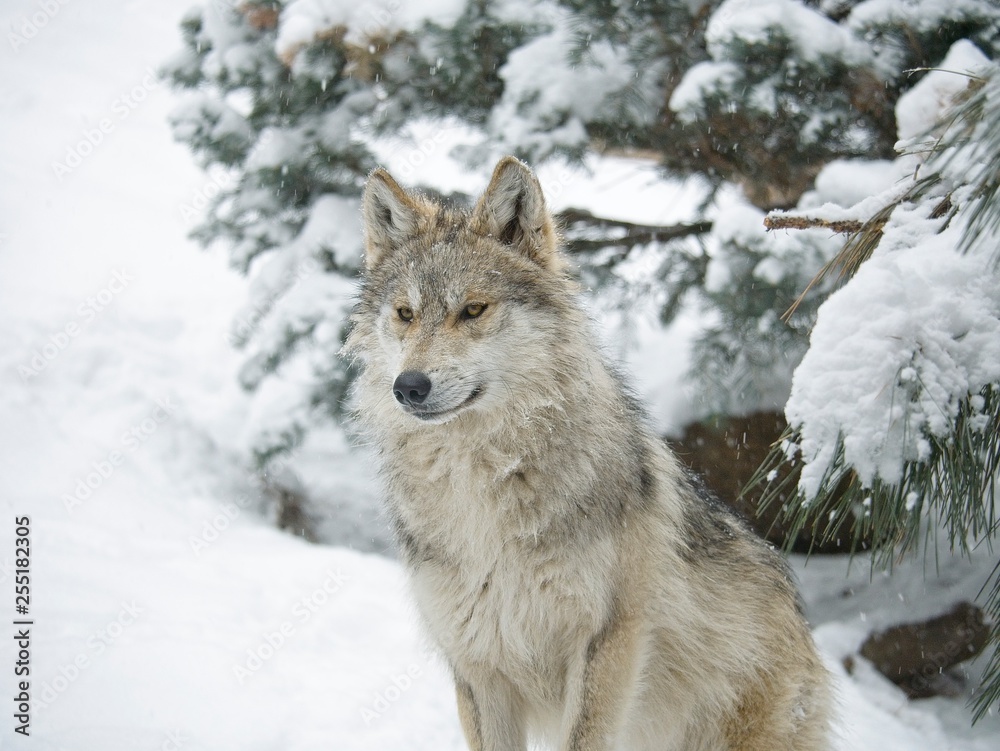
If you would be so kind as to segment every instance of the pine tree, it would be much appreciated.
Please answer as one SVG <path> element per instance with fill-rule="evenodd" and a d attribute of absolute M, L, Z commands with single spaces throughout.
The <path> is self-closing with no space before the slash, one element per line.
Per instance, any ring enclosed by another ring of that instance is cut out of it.
<path fill-rule="evenodd" d="M 335 222 L 352 222 L 363 177 L 375 162 L 350 136 L 351 121 L 371 110 L 371 94 L 344 73 L 352 62 L 341 39 L 333 37 L 315 45 L 290 66 L 276 56 L 275 47 L 281 4 L 260 2 L 229 6 L 219 3 L 191 11 L 181 24 L 185 48 L 165 68 L 173 85 L 191 92 L 171 117 L 175 138 L 188 144 L 204 168 L 225 169 L 224 187 L 212 200 L 203 223 L 192 234 L 205 245 L 220 242 L 228 248 L 233 267 L 252 277 L 250 300 L 233 322 L 232 343 L 248 352 L 239 377 L 243 387 L 253 391 L 282 365 L 293 372 L 299 387 L 279 378 L 261 401 L 263 425 L 252 447 L 260 463 L 295 444 L 307 427 L 311 409 L 334 403 L 345 374 L 336 353 L 336 336 L 330 333 L 330 310 L 343 309 L 343 291 L 338 276 L 356 269 L 360 248 L 350 232 L 339 233 Z M 304 357 L 310 348 L 329 357 Z M 317 207 L 334 214 L 320 217 Z"/>
<path fill-rule="evenodd" d="M 376 163 L 371 150 L 372 139 L 422 115 L 456 116 L 480 122 L 499 97 L 498 71 L 507 53 L 530 35 L 532 24 L 497 16 L 491 3 L 475 1 L 448 23 L 409 16 L 398 1 L 359 5 L 336 1 L 309 6 L 272 2 L 214 3 L 192 10 L 182 22 L 183 50 L 165 66 L 165 77 L 187 96 L 171 118 L 175 137 L 189 146 L 205 169 L 221 172 L 221 189 L 212 199 L 203 220 L 191 234 L 204 245 L 223 244 L 234 267 L 251 278 L 249 300 L 233 321 L 232 341 L 247 353 L 239 380 L 255 397 L 251 431 L 253 452 L 259 464 L 294 447 L 317 421 L 340 419 L 352 374 L 338 354 L 351 295 L 351 280 L 358 274 L 361 242 L 357 203 L 364 180 Z"/>
<path fill-rule="evenodd" d="M 785 508 L 785 517 L 797 528 L 817 518 L 843 518 L 855 541 L 872 541 L 876 562 L 889 566 L 894 558 L 935 543 L 934 530 L 944 530 L 950 548 L 968 555 L 983 542 L 988 551 L 1000 530 L 996 507 L 1000 467 L 1000 109 L 1000 66 L 965 41 L 956 43 L 942 65 L 899 101 L 903 169 L 907 179 L 845 213 L 828 206 L 769 216 L 772 227 L 837 226 L 851 237 L 830 266 L 841 268 L 849 281 L 821 307 L 809 350 L 799 369 L 786 411 L 791 427 L 759 472 L 755 484 L 767 484 L 766 502 L 795 497 Z M 977 719 L 1000 701 L 1000 563 L 985 589 L 985 609 L 992 622 L 993 653 L 975 701 Z M 937 112 L 937 122 L 925 122 Z"/>
<path fill-rule="evenodd" d="M 452 3 L 449 14 L 424 18 L 393 2 L 361 6 L 330 0 L 309 5 L 255 2 L 232 8 L 216 4 L 190 14 L 183 27 L 186 50 L 167 68 L 173 84 L 195 93 L 175 118 L 175 130 L 205 165 L 228 168 L 232 183 L 216 197 L 195 237 L 229 245 L 234 265 L 253 279 L 250 303 L 235 322 L 234 341 L 248 352 L 241 382 L 259 395 L 261 429 L 255 450 L 261 458 L 293 446 L 314 420 L 338 414 L 350 375 L 335 355 L 349 282 L 356 272 L 360 244 L 354 201 L 373 162 L 373 141 L 419 117 L 459 118 L 483 132 L 482 144 L 464 155 L 476 161 L 510 151 L 536 162 L 555 156 L 577 158 L 594 148 L 631 148 L 654 154 L 670 174 L 707 176 L 712 191 L 687 236 L 661 231 L 616 253 L 581 252 L 584 276 L 599 286 L 614 282 L 613 268 L 635 251 L 658 253 L 662 262 L 650 288 L 660 301 L 664 323 L 693 299 L 715 315 L 696 345 L 695 359 L 709 411 L 727 414 L 780 405 L 789 390 L 791 374 L 808 347 L 808 332 L 832 279 L 808 289 L 786 324 L 778 320 L 818 267 L 832 260 L 839 246 L 828 234 L 814 230 L 792 238 L 764 234 L 762 210 L 830 196 L 812 188 L 817 176 L 847 159 L 889 160 L 896 137 L 894 102 L 920 77 L 904 73 L 904 66 L 934 66 L 956 38 L 969 37 L 990 57 L 998 51 L 997 8 L 988 0 L 967 0 L 949 7 L 930 0 L 908 0 L 904 9 L 873 1 L 812 4 L 795 0 L 664 1 L 622 4 L 600 1 Z M 576 218 L 568 235 L 592 237 L 604 218 Z"/>

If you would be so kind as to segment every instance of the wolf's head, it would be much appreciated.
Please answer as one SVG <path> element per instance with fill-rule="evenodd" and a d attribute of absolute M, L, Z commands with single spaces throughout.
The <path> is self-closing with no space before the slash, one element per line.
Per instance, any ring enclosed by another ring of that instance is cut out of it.
<path fill-rule="evenodd" d="M 412 423 L 444 423 L 464 414 L 482 413 L 498 408 L 526 411 L 532 408 L 527 402 L 559 391 L 554 373 L 569 373 L 573 366 L 561 361 L 559 343 L 578 316 L 574 284 L 569 281 L 553 223 L 536 176 L 520 161 L 508 156 L 499 162 L 485 192 L 470 212 L 451 208 L 404 190 L 383 169 L 371 173 L 363 198 L 365 237 L 365 273 L 345 352 L 364 363 L 360 387 L 364 410 L 374 410 L 395 422 L 402 418 Z"/>

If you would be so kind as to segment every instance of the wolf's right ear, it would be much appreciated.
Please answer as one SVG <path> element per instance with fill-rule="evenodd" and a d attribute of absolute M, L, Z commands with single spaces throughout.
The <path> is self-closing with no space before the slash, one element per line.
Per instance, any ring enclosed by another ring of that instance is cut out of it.
<path fill-rule="evenodd" d="M 540 183 L 530 168 L 516 158 L 508 156 L 498 161 L 488 187 L 474 208 L 472 218 L 474 230 L 494 238 L 518 251 L 540 266 L 553 270 L 560 270 L 566 264 L 558 249 L 558 240 L 552 218 L 546 205 Z"/>
<path fill-rule="evenodd" d="M 397 248 L 409 237 L 416 233 L 423 208 L 418 200 L 407 194 L 385 170 L 377 169 L 370 174 L 362 197 L 362 212 L 365 236 L 365 265 L 368 270 L 375 268 L 389 252 Z"/>

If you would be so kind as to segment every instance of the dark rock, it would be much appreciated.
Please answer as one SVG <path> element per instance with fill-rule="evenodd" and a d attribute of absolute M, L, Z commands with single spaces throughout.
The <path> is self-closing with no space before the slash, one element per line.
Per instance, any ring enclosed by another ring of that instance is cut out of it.
<path fill-rule="evenodd" d="M 989 639 L 990 629 L 980 608 L 970 603 L 963 602 L 958 604 L 949 612 L 922 622 L 898 625 L 871 635 L 861 647 L 860 654 L 871 662 L 882 674 L 905 690 L 911 698 L 922 698 L 941 695 L 953 696 L 961 692 L 964 684 L 962 677 L 949 669 L 981 653 Z"/>
<path fill-rule="evenodd" d="M 688 425 L 680 439 L 668 441 L 681 460 L 702 477 L 707 487 L 720 499 L 746 518 L 757 533 L 778 547 L 785 547 L 791 532 L 788 524 L 781 518 L 784 504 L 792 499 L 784 496 L 764 509 L 759 506 L 763 488 L 755 488 L 745 494 L 741 494 L 754 473 L 767 457 L 773 444 L 782 436 L 787 424 L 781 412 L 760 412 L 741 417 L 725 417 Z M 826 518 L 807 523 L 790 545 L 793 552 L 834 553 L 850 552 L 852 537 L 849 517 L 837 521 L 833 530 Z M 779 469 L 777 483 L 787 476 L 788 468 Z M 821 536 L 831 531 L 830 541 L 820 542 Z"/>

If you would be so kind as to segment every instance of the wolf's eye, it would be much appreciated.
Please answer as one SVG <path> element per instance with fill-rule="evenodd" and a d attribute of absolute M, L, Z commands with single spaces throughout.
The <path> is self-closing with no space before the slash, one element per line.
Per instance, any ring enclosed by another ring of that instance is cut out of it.
<path fill-rule="evenodd" d="M 464 319 L 470 319 L 479 317 L 486 309 L 487 305 L 483 303 L 471 303 L 466 305 L 462 312 L 461 317 Z"/>
<path fill-rule="evenodd" d="M 405 322 L 411 322 L 413 318 L 413 312 L 411 308 L 405 306 L 397 308 L 397 313 L 400 319 Z"/>

